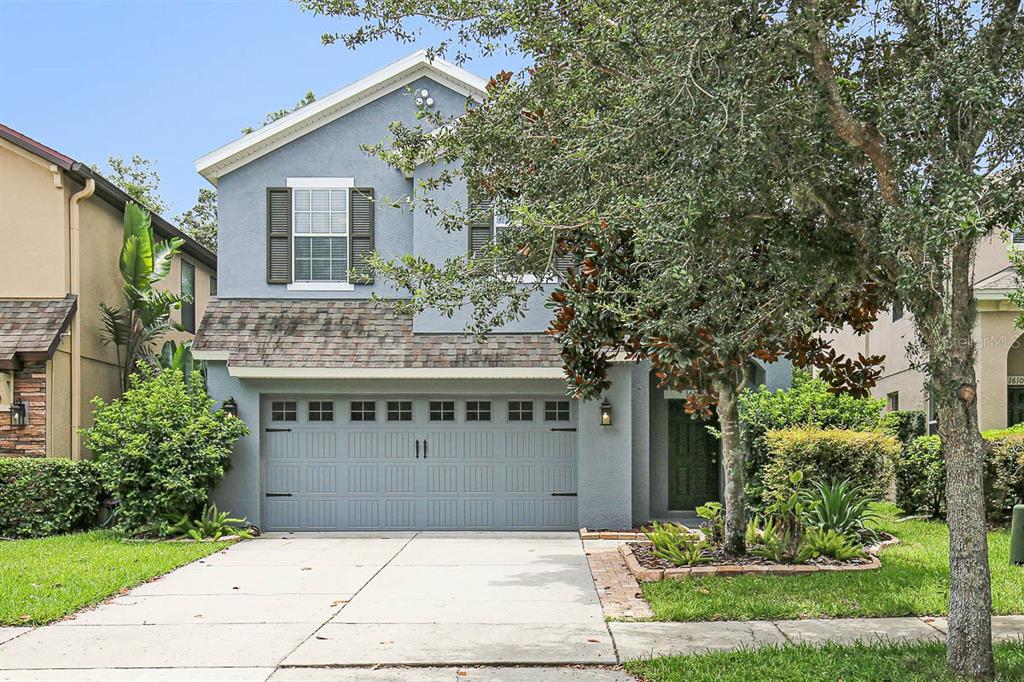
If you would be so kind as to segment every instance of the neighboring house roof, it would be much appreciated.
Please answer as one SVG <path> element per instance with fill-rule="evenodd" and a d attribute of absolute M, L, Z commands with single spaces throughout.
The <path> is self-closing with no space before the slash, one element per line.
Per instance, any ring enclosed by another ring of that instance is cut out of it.
<path fill-rule="evenodd" d="M 1013 266 L 1009 266 L 980 280 L 974 284 L 975 297 L 979 299 L 1001 299 L 1016 291 L 1021 287 L 1016 268 Z"/>
<path fill-rule="evenodd" d="M 524 368 L 546 377 L 561 377 L 562 362 L 557 341 L 543 333 L 494 334 L 481 343 L 467 334 L 414 334 L 412 316 L 400 314 L 387 305 L 363 300 L 256 299 L 211 299 L 193 345 L 196 358 L 227 360 L 229 368 L 290 368 L 367 370 L 371 369 Z"/>
<path fill-rule="evenodd" d="M 96 194 L 120 211 L 124 210 L 125 204 L 129 201 L 138 202 L 112 182 L 83 163 L 79 162 L 4 124 L 0 124 L 0 138 L 5 140 L 61 168 L 78 182 L 84 184 L 89 177 L 96 182 Z M 151 219 L 155 234 L 165 239 L 175 237 L 184 240 L 183 251 L 212 269 L 216 269 L 217 261 L 215 254 L 173 225 L 157 213 L 151 212 Z"/>
<path fill-rule="evenodd" d="M 68 327 L 77 305 L 77 296 L 68 295 L 62 299 L 45 299 L 25 300 L 0 299 L 0 369 L 17 369 L 24 361 L 43 361 L 52 356 L 60 342 L 61 335 Z"/>
<path fill-rule="evenodd" d="M 480 100 L 485 95 L 487 80 L 438 57 L 430 58 L 426 50 L 419 50 L 278 120 L 204 155 L 195 161 L 196 170 L 215 186 L 221 176 L 293 140 L 335 120 L 423 76 L 427 76 L 461 94 Z"/>

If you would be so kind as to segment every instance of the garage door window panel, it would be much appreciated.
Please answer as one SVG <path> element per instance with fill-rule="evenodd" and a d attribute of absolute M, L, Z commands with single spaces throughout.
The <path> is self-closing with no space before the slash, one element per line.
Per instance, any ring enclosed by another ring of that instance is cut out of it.
<path fill-rule="evenodd" d="M 310 401 L 308 404 L 308 422 L 334 422 L 334 405 L 333 401 Z"/>
<path fill-rule="evenodd" d="M 294 401 L 273 401 L 271 407 L 271 417 L 272 421 L 285 422 L 293 422 L 297 421 L 297 403 Z"/>
<path fill-rule="evenodd" d="M 409 422 L 413 421 L 413 414 L 412 401 L 387 401 L 387 421 L 392 422 Z"/>
<path fill-rule="evenodd" d="M 374 401 L 353 401 L 351 404 L 350 419 L 354 422 L 372 422 L 376 421 L 376 405 Z"/>
<path fill-rule="evenodd" d="M 491 422 L 491 401 L 466 401 L 466 422 Z"/>
<path fill-rule="evenodd" d="M 570 405 L 569 401 L 545 401 L 545 421 L 570 421 L 571 418 Z"/>
<path fill-rule="evenodd" d="M 455 401 L 430 401 L 429 406 L 429 419 L 433 422 L 455 422 Z"/>
<path fill-rule="evenodd" d="M 508 406 L 508 422 L 526 422 L 533 421 L 533 401 L 509 401 Z"/>

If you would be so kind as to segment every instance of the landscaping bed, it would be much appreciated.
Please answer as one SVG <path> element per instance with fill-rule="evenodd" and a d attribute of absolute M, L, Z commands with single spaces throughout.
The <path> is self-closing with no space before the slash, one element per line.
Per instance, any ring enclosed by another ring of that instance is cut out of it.
<path fill-rule="evenodd" d="M 850 617 L 919 616 L 942 616 L 948 612 L 949 586 L 949 543 L 947 526 L 939 521 L 900 520 L 893 504 L 876 505 L 881 514 L 880 529 L 901 539 L 899 543 L 884 550 L 882 566 L 877 570 L 853 572 L 820 571 L 801 575 L 800 579 L 780 579 L 773 576 L 742 574 L 727 579 L 694 575 L 688 580 L 663 580 L 640 585 L 658 621 L 750 620 Z M 1024 567 L 1009 565 L 1009 531 L 997 530 L 989 533 L 989 554 L 992 579 L 993 615 L 1024 614 Z"/>
<path fill-rule="evenodd" d="M 755 555 L 736 557 L 725 554 L 720 547 L 714 547 L 704 552 L 707 562 L 699 565 L 681 567 L 655 553 L 653 546 L 649 542 L 639 541 L 627 542 L 620 545 L 619 550 L 632 574 L 640 581 L 648 582 L 666 579 L 678 579 L 690 577 L 721 575 L 752 575 L 775 576 L 800 575 L 821 571 L 859 571 L 879 569 L 882 565 L 876 553 L 883 547 L 899 541 L 887 534 L 881 543 L 869 549 L 868 556 L 841 561 L 825 556 L 815 558 L 804 564 L 783 564 Z"/>

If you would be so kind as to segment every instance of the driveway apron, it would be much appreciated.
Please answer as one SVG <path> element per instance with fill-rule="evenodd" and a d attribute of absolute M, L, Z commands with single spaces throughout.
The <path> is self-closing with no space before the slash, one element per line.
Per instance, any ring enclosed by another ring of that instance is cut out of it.
<path fill-rule="evenodd" d="M 178 668 L 234 670 L 238 679 L 256 679 L 281 666 L 354 666 L 384 664 L 441 665 L 615 663 L 615 654 L 579 538 L 573 534 L 404 533 L 377 537 L 273 537 L 244 542 L 134 589 L 72 619 L 26 632 L 0 645 L 0 679 L 57 679 L 88 668 L 90 679 L 128 668 L 138 672 Z"/>

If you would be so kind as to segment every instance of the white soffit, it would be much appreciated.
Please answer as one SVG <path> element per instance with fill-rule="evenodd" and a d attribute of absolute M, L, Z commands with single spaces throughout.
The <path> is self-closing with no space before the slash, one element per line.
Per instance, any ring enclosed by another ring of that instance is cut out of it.
<path fill-rule="evenodd" d="M 195 160 L 195 169 L 215 186 L 219 177 L 277 148 L 391 92 L 423 76 L 427 76 L 463 95 L 482 101 L 488 81 L 441 58 L 428 59 L 426 50 L 419 50 L 272 123 L 239 138 Z"/>
<path fill-rule="evenodd" d="M 564 373 L 561 367 L 490 367 L 468 368 L 320 368 L 298 367 L 249 367 L 228 365 L 229 376 L 240 378 L 281 379 L 564 379 Z"/>

